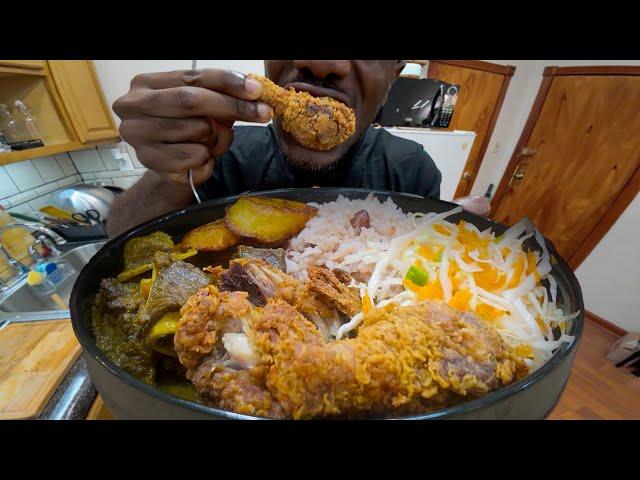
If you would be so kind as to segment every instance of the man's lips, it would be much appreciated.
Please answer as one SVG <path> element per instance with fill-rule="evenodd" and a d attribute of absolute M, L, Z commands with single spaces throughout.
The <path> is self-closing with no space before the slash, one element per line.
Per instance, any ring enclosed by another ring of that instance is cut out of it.
<path fill-rule="evenodd" d="M 303 91 L 308 93 L 315 97 L 330 97 L 352 108 L 349 98 L 344 94 L 336 90 L 320 87 L 303 82 L 290 82 L 282 87 L 286 89 L 293 88 L 297 91 Z"/>

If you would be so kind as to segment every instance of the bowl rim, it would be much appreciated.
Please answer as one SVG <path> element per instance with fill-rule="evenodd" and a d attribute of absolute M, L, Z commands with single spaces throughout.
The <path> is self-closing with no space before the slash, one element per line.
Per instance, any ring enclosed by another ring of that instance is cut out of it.
<path fill-rule="evenodd" d="M 79 285 L 97 261 L 101 251 L 116 243 L 124 242 L 151 226 L 159 226 L 173 218 L 214 207 L 229 204 L 242 196 L 290 194 L 298 193 L 302 196 L 320 191 L 328 194 L 347 195 L 354 193 L 371 193 L 388 197 L 404 197 L 416 200 L 427 200 L 457 208 L 455 203 L 414 194 L 371 189 L 336 187 L 313 188 L 287 188 L 259 191 L 250 191 L 235 195 L 218 198 L 198 204 L 193 204 L 181 209 L 150 219 L 107 241 L 82 269 L 75 282 L 70 299 L 70 313 L 73 330 L 84 351 L 94 359 L 111 374 L 138 390 L 158 400 L 186 409 L 216 417 L 232 420 L 274 420 L 269 418 L 238 413 L 216 408 L 169 394 L 152 385 L 143 382 L 115 365 L 98 348 L 89 328 L 85 328 L 81 323 L 82 314 L 79 296 Z M 559 255 L 552 243 L 545 237 L 548 249 L 559 261 L 553 267 L 563 272 L 576 296 L 579 310 L 578 316 L 573 319 L 571 335 L 573 339 L 562 344 L 548 361 L 534 372 L 515 382 L 475 399 L 427 413 L 390 417 L 377 417 L 382 420 L 417 420 L 440 419 L 457 414 L 469 413 L 482 407 L 497 403 L 522 391 L 537 383 L 566 360 L 569 355 L 577 348 L 584 328 L 584 305 L 582 291 L 575 275 L 563 258 Z M 507 228 L 507 226 L 466 211 L 464 213 L 501 228 Z M 567 386 L 565 381 L 561 391 Z"/>

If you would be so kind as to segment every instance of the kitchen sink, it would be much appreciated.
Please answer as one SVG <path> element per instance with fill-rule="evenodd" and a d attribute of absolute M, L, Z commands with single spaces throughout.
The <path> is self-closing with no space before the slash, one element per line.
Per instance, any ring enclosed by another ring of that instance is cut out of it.
<path fill-rule="evenodd" d="M 0 292 L 0 312 L 14 313 L 47 311 L 67 309 L 68 304 L 71 293 L 76 277 L 84 266 L 101 248 L 105 242 L 97 242 L 74 247 L 64 253 L 52 261 L 62 260 L 63 259 L 69 262 L 75 269 L 76 273 L 67 278 L 57 287 L 56 292 L 64 306 L 57 302 L 50 296 L 39 295 L 26 283 L 26 279 L 14 286 L 8 291 L 4 292 Z"/>

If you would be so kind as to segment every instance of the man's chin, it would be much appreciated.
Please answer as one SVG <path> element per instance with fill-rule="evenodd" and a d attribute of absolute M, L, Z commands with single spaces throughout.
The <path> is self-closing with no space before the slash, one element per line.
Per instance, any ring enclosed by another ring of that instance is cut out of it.
<path fill-rule="evenodd" d="M 309 149 L 298 142 L 290 133 L 278 128 L 279 142 L 283 154 L 286 161 L 295 167 L 307 170 L 316 171 L 330 170 L 345 154 L 351 145 L 352 141 L 348 141 L 335 147 L 328 151 L 320 151 Z"/>

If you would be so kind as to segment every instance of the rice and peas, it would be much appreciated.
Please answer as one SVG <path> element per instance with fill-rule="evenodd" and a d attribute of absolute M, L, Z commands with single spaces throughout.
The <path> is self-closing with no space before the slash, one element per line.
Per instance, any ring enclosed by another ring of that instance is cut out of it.
<path fill-rule="evenodd" d="M 371 194 L 365 199 L 350 200 L 340 195 L 337 200 L 322 204 L 310 203 L 319 210 L 301 232 L 290 241 L 286 256 L 287 272 L 301 280 L 305 280 L 308 267 L 323 265 L 331 269 L 338 268 L 349 273 L 353 278 L 351 286 L 359 290 L 364 312 L 373 306 L 383 306 L 390 303 L 407 305 L 423 300 L 442 300 L 460 311 L 474 311 L 478 317 L 493 326 L 533 370 L 541 366 L 561 343 L 572 340 L 566 333 L 569 321 L 579 314 L 566 315 L 557 304 L 557 284 L 551 273 L 550 257 L 541 234 L 525 218 L 497 238 L 489 229 L 480 232 L 473 224 L 462 221 L 458 224 L 450 223 L 447 218 L 461 211 L 459 207 L 441 214 L 405 213 L 389 198 L 382 202 Z M 338 339 L 358 326 L 363 316 L 360 312 L 338 330 Z M 350 221 L 361 210 L 368 212 L 369 227 L 355 228 Z M 542 253 L 523 250 L 523 242 L 532 236 L 541 247 Z M 549 282 L 549 289 L 545 288 L 543 281 Z"/>

